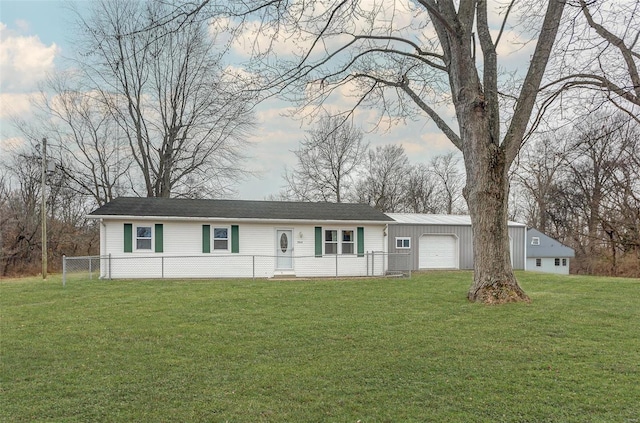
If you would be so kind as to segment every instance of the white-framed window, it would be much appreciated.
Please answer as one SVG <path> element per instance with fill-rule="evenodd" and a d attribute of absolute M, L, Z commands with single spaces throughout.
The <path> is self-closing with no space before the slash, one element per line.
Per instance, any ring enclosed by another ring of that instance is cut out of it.
<path fill-rule="evenodd" d="M 409 237 L 396 237 L 395 240 L 396 245 L 396 249 L 410 249 L 411 247 L 411 238 Z"/>
<path fill-rule="evenodd" d="M 560 260 L 559 258 L 555 258 L 554 261 L 555 266 L 560 266 Z"/>
<path fill-rule="evenodd" d="M 542 262 L 541 258 L 536 258 L 536 264 L 535 262 L 536 267 L 540 267 L 542 266 Z"/>
<path fill-rule="evenodd" d="M 325 254 L 338 254 L 338 230 L 329 229 L 325 231 L 324 243 L 325 247 Z"/>
<path fill-rule="evenodd" d="M 341 254 L 354 254 L 355 250 L 354 248 L 355 238 L 355 234 L 354 230 L 342 230 L 342 243 Z"/>
<path fill-rule="evenodd" d="M 152 251 L 152 236 L 153 232 L 151 226 L 136 226 L 136 238 L 135 240 L 136 250 L 147 251 Z"/>
<path fill-rule="evenodd" d="M 532 237 L 531 240 L 531 245 L 540 245 L 540 237 Z"/>
<path fill-rule="evenodd" d="M 356 253 L 356 233 L 355 229 L 343 229 L 338 228 L 334 229 L 324 229 L 324 254 L 329 255 L 342 254 L 347 255 Z"/>
<path fill-rule="evenodd" d="M 229 251 L 229 227 L 213 227 L 213 251 Z"/>
<path fill-rule="evenodd" d="M 562 260 L 562 266 L 566 267 L 567 265 L 567 260 L 568 259 L 564 258 Z"/>

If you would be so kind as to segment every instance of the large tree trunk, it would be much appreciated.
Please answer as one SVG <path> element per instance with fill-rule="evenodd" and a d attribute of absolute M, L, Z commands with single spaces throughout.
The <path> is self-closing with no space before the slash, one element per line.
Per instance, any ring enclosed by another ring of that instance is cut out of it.
<path fill-rule="evenodd" d="M 473 231 L 474 271 L 474 280 L 467 294 L 468 300 L 490 304 L 496 304 L 510 302 L 531 301 L 518 283 L 511 265 L 508 225 L 509 164 L 504 149 L 496 142 L 487 142 L 491 137 L 482 98 L 480 94 L 476 100 L 467 104 L 466 121 L 462 129 L 470 142 L 466 143 L 463 150 L 467 175 L 466 186 L 463 191 L 470 213 Z"/>
<path fill-rule="evenodd" d="M 491 304 L 522 301 L 529 301 L 528 297 L 518 284 L 512 269 L 510 254 L 510 246 L 507 219 L 508 180 L 500 169 L 488 168 L 484 175 L 472 181 L 468 180 L 465 192 L 472 222 L 473 234 L 474 268 L 474 281 L 467 294 L 469 300 Z"/>

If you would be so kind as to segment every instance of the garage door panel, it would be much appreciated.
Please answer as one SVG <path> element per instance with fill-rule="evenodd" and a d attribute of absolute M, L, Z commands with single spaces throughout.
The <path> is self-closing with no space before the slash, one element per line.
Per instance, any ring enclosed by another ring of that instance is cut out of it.
<path fill-rule="evenodd" d="M 419 245 L 419 267 L 422 269 L 458 269 L 458 247 L 457 238 L 453 235 L 424 235 L 420 238 Z"/>

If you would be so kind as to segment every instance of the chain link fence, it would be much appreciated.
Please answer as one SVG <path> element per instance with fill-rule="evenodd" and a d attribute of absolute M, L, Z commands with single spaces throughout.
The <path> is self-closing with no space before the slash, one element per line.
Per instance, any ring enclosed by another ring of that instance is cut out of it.
<path fill-rule="evenodd" d="M 101 259 L 105 259 L 98 256 L 67 257 L 63 255 L 62 262 L 62 276 L 63 285 L 65 285 L 68 280 L 79 279 L 81 280 L 102 278 L 101 267 Z"/>
<path fill-rule="evenodd" d="M 337 277 L 378 276 L 411 276 L 412 263 L 410 253 L 387 253 L 376 250 L 360 255 L 290 256 L 285 257 L 274 255 L 245 255 L 235 254 L 190 256 L 148 255 L 63 257 L 63 286 L 70 279 L 115 279 L 126 278 L 171 279 L 188 278 L 199 279 L 222 278 L 266 278 L 289 277 Z"/>

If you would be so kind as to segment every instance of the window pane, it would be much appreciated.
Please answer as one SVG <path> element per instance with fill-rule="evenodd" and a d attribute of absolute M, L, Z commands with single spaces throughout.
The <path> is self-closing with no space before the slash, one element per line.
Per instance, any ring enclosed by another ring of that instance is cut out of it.
<path fill-rule="evenodd" d="M 410 248 L 410 238 L 396 238 L 396 248 L 401 249 L 406 249 Z"/>
<path fill-rule="evenodd" d="M 557 258 L 553 261 L 555 261 L 555 266 L 559 266 L 560 264 L 560 260 L 561 259 Z"/>
<path fill-rule="evenodd" d="M 137 237 L 140 238 L 151 238 L 151 227 L 137 227 Z"/>
<path fill-rule="evenodd" d="M 536 267 L 541 267 L 541 259 L 536 259 Z"/>
<path fill-rule="evenodd" d="M 136 242 L 136 249 L 141 250 L 151 250 L 151 239 L 137 239 Z"/>
<path fill-rule="evenodd" d="M 214 239 L 227 239 L 228 237 L 228 229 L 226 228 L 214 228 Z"/>
<path fill-rule="evenodd" d="M 354 239 L 352 230 L 348 230 L 346 231 L 342 231 L 342 241 L 345 242 L 353 242 Z"/>
<path fill-rule="evenodd" d="M 337 242 L 337 230 L 326 230 L 325 233 L 325 241 L 332 242 Z"/>
<path fill-rule="evenodd" d="M 226 240 L 218 240 L 214 239 L 214 250 L 227 250 L 228 248 L 228 241 Z"/>
<path fill-rule="evenodd" d="M 354 252 L 354 244 L 352 243 L 343 243 L 342 246 L 342 254 L 353 254 Z"/>
<path fill-rule="evenodd" d="M 325 254 L 337 254 L 337 244 L 335 243 L 326 243 L 325 246 Z"/>

